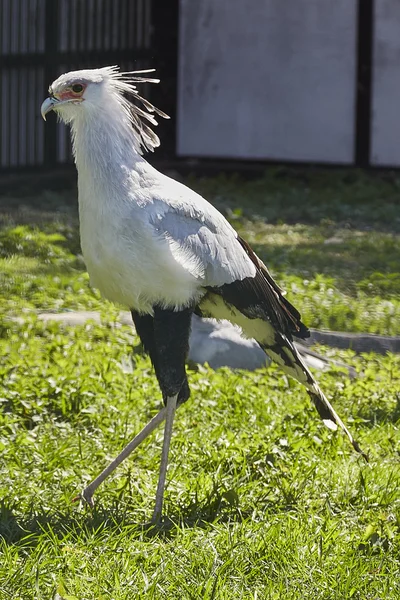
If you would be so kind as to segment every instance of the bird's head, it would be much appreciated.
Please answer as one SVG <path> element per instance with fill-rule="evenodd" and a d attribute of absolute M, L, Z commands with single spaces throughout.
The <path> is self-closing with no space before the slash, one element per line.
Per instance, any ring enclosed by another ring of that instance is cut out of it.
<path fill-rule="evenodd" d="M 110 73 L 104 69 L 98 69 L 94 70 L 87 70 L 75 71 L 64 74 L 54 81 L 49 88 L 49 97 L 42 103 L 41 110 L 42 117 L 46 120 L 47 113 L 54 110 L 61 119 L 66 122 L 70 122 L 81 115 L 83 111 L 93 110 L 97 106 L 101 105 L 101 98 L 103 94 L 107 79 Z"/>
<path fill-rule="evenodd" d="M 49 95 L 42 104 L 41 113 L 44 120 L 50 111 L 55 111 L 61 120 L 72 124 L 82 118 L 91 116 L 96 119 L 102 116 L 110 119 L 116 111 L 120 111 L 120 116 L 128 121 L 133 127 L 140 145 L 148 150 L 152 150 L 159 145 L 159 140 L 155 133 L 151 130 L 146 121 L 153 125 L 157 124 L 154 114 L 167 118 L 168 116 L 139 95 L 135 83 L 158 83 L 160 80 L 136 75 L 153 71 L 154 69 L 124 73 L 120 72 L 119 67 L 112 66 L 95 69 L 88 69 L 68 72 L 57 78 L 49 87 Z M 142 104 L 143 108 L 132 102 L 132 98 Z"/>

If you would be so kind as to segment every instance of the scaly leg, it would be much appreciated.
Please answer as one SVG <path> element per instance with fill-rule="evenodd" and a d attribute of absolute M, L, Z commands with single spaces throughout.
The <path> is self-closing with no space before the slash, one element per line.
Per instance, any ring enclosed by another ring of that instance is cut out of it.
<path fill-rule="evenodd" d="M 152 518 L 152 523 L 158 523 L 162 514 L 163 501 L 168 462 L 169 449 L 171 440 L 173 423 L 177 405 L 178 394 L 167 398 L 166 407 L 166 420 L 165 424 L 163 445 L 160 466 L 159 478 L 158 482 L 155 502 L 155 506 Z"/>
<path fill-rule="evenodd" d="M 93 507 L 93 495 L 99 486 L 117 467 L 121 462 L 131 454 L 133 450 L 137 448 L 154 430 L 166 417 L 168 413 L 167 408 L 163 407 L 147 424 L 135 437 L 107 467 L 84 489 L 80 496 L 73 499 L 75 500 L 82 499 L 86 501 L 89 505 Z"/>
<path fill-rule="evenodd" d="M 165 402 L 169 407 L 163 408 L 102 472 L 96 479 L 91 482 L 75 500 L 82 499 L 93 507 L 93 495 L 99 486 L 133 450 L 139 446 L 163 420 L 167 418 L 165 430 L 160 472 L 153 520 L 157 520 L 161 514 L 168 461 L 168 456 L 173 422 L 178 400 L 180 404 L 187 400 L 190 394 L 185 371 L 185 358 L 187 354 L 192 310 L 188 309 L 178 312 L 155 307 L 153 316 L 140 314 L 132 310 L 132 315 L 136 329 L 146 349 L 149 353 L 158 378 Z"/>

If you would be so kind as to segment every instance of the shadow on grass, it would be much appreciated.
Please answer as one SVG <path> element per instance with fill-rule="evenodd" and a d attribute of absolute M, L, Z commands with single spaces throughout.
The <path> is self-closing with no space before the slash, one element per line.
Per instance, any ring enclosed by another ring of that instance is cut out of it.
<path fill-rule="evenodd" d="M 33 550 L 44 536 L 72 542 L 79 542 L 95 535 L 101 540 L 102 534 L 115 533 L 124 533 L 133 539 L 146 541 L 156 536 L 172 538 L 184 529 L 193 528 L 207 529 L 212 523 L 225 524 L 241 522 L 251 517 L 251 512 L 240 510 L 239 494 L 233 489 L 223 489 L 216 481 L 213 487 L 203 499 L 196 497 L 186 503 L 180 504 L 171 503 L 162 519 L 161 523 L 156 526 L 148 521 L 138 522 L 133 519 L 137 509 L 130 501 L 121 506 L 120 500 L 114 499 L 112 507 L 103 508 L 100 503 L 92 509 L 88 507 L 81 508 L 73 503 L 59 511 L 46 510 L 39 507 L 32 508 L 27 514 L 21 515 L 17 504 L 3 499 L 0 503 L 0 536 L 7 545 L 19 545 Z M 275 503 L 265 497 L 260 503 L 268 512 L 279 513 L 295 509 L 296 504 L 283 497 Z M 149 502 L 149 514 L 153 507 Z"/>
<path fill-rule="evenodd" d="M 133 539 L 146 541 L 156 536 L 163 537 L 167 539 L 173 538 L 183 528 L 205 528 L 214 522 L 225 523 L 241 521 L 246 517 L 235 506 L 221 504 L 222 497 L 218 500 L 214 499 L 210 504 L 204 503 L 199 507 L 192 503 L 185 508 L 181 508 L 170 517 L 165 515 L 159 525 L 155 525 L 147 521 L 140 523 L 132 520 L 132 514 L 127 508 L 121 509 L 117 507 L 107 508 L 96 507 L 92 510 L 88 509 L 83 512 L 79 512 L 72 509 L 51 512 L 46 510 L 37 510 L 24 516 L 17 516 L 17 508 L 4 501 L 0 503 L 0 538 L 8 545 L 16 545 L 33 550 L 45 536 L 61 541 L 68 539 L 68 542 L 81 542 L 95 534 L 101 541 L 102 534 L 111 532 L 118 534 L 123 532 Z"/>
<path fill-rule="evenodd" d="M 236 493 L 231 490 L 224 492 L 215 491 L 204 502 L 193 501 L 184 506 L 170 506 L 170 516 L 164 516 L 159 524 L 155 525 L 148 521 L 138 522 L 132 519 L 135 509 L 129 505 L 122 509 L 117 506 L 110 508 L 95 507 L 92 511 L 88 509 L 83 512 L 72 509 L 51 512 L 46 510 L 38 510 L 21 517 L 17 516 L 17 509 L 5 502 L 0 502 L 0 537 L 8 546 L 16 545 L 32 551 L 43 541 L 43 537 L 70 543 L 82 543 L 96 536 L 101 545 L 103 533 L 106 537 L 111 533 L 116 535 L 123 534 L 133 540 L 146 542 L 156 537 L 168 540 L 173 539 L 185 529 L 207 529 L 213 525 L 241 523 L 252 517 L 252 510 L 243 511 L 239 507 L 239 499 Z M 257 505 L 266 515 L 289 513 L 297 510 L 297 502 L 286 502 L 283 497 L 276 501 L 264 497 Z"/>
<path fill-rule="evenodd" d="M 72 509 L 51 512 L 44 510 L 37 510 L 33 513 L 20 517 L 16 516 L 16 509 L 4 502 L 0 506 L 0 537 L 9 545 L 21 545 L 27 548 L 33 548 L 38 544 L 41 537 L 48 535 L 59 540 L 66 538 L 70 541 L 81 541 L 94 534 L 101 536 L 102 532 L 109 531 L 120 532 L 128 529 L 132 537 L 141 537 L 152 529 L 145 523 L 136 523 L 129 519 L 128 513 L 117 508 L 104 509 L 100 507 L 82 512 Z"/>

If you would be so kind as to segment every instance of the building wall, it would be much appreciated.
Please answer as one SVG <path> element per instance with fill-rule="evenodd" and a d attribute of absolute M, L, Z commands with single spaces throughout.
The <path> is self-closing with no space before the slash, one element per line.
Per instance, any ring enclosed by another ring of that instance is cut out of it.
<path fill-rule="evenodd" d="M 378 166 L 400 166 L 400 4 L 399 0 L 375 0 L 374 30 L 373 67 L 371 142 L 371 164 Z"/>
<path fill-rule="evenodd" d="M 323 162 L 351 164 L 354 158 L 357 19 L 357 0 L 347 0 L 241 0 L 181 0 L 180 28 L 178 124 L 178 153 L 182 155 Z"/>

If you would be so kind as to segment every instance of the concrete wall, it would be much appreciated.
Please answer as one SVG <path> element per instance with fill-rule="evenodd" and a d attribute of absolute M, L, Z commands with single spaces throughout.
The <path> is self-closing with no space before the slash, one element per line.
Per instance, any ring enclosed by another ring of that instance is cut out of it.
<path fill-rule="evenodd" d="M 178 153 L 182 155 L 326 162 L 352 164 L 354 156 L 357 0 L 181 0 L 178 129 Z"/>
<path fill-rule="evenodd" d="M 373 80 L 372 110 L 371 164 L 378 166 L 400 166 L 400 0 L 375 0 Z"/>

